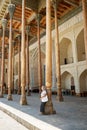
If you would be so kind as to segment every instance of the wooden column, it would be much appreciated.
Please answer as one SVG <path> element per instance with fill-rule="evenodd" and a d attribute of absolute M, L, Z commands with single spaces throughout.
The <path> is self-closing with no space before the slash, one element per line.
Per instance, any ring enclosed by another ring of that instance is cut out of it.
<path fill-rule="evenodd" d="M 3 31 L 2 44 L 2 56 L 1 69 L 1 84 L 0 97 L 3 97 L 3 90 L 4 84 L 4 80 L 5 74 L 4 76 L 5 63 L 5 55 L 4 57 L 5 53 L 5 31 L 7 23 L 7 20 L 6 19 L 2 19 L 2 23 Z"/>
<path fill-rule="evenodd" d="M 25 0 L 22 0 L 22 36 L 21 41 L 22 39 L 21 44 L 21 95 L 20 104 L 22 105 L 26 105 L 27 103 L 26 95 L 25 91 L 26 81 L 26 58 L 25 45 Z"/>
<path fill-rule="evenodd" d="M 87 63 L 87 4 L 86 0 L 82 0 L 82 5 L 83 11 L 83 15 L 84 27 L 84 39 L 85 41 L 84 40 L 85 44 L 85 48 L 86 60 Z"/>
<path fill-rule="evenodd" d="M 20 59 L 21 47 L 21 35 L 19 35 L 18 38 L 18 95 L 22 94 L 21 93 L 21 63 Z"/>
<path fill-rule="evenodd" d="M 9 59 L 8 64 L 8 94 L 7 98 L 8 100 L 12 100 L 12 96 L 11 91 L 12 87 L 11 89 L 12 81 L 12 20 L 15 8 L 15 5 L 13 4 L 9 4 L 8 9 L 10 17 L 10 23 L 9 36 L 9 57 L 8 61 Z"/>
<path fill-rule="evenodd" d="M 55 49 L 56 63 L 56 69 L 57 83 L 57 88 L 58 86 L 57 95 L 57 100 L 59 101 L 63 101 L 63 98 L 61 88 L 61 75 L 60 62 L 60 53 L 59 42 L 59 38 L 58 25 L 57 12 L 57 0 L 52 0 L 53 5 L 54 9 L 55 17 Z"/>
<path fill-rule="evenodd" d="M 41 52 L 40 39 L 40 21 L 41 17 L 40 14 L 37 14 L 37 32 L 38 46 L 38 76 L 39 90 L 39 94 L 41 92 L 42 80 L 42 69 L 41 56 Z"/>
<path fill-rule="evenodd" d="M 11 86 L 12 90 L 12 93 L 14 93 L 14 54 L 15 48 L 14 50 L 15 46 L 15 41 L 13 41 L 12 44 L 12 88 Z"/>
<path fill-rule="evenodd" d="M 27 92 L 27 96 L 30 96 L 31 95 L 29 89 L 30 91 L 29 87 L 30 89 L 30 77 L 29 64 L 29 35 L 30 27 L 28 25 L 26 28 L 26 82 Z"/>
<path fill-rule="evenodd" d="M 49 100 L 46 105 L 45 111 L 47 114 L 51 114 L 54 113 L 52 101 L 52 94 L 51 90 L 52 84 L 52 45 L 51 30 L 51 0 L 46 0 L 46 86 Z"/>

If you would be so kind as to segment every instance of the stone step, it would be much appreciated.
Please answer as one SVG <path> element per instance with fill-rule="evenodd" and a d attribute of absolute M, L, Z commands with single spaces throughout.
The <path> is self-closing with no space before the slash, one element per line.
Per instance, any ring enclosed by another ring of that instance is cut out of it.
<path fill-rule="evenodd" d="M 21 112 L 21 111 L 16 109 L 1 102 L 0 103 L 0 110 L 1 110 L 6 113 L 10 116 L 14 118 L 14 119 L 23 125 L 27 128 L 31 130 L 62 130 L 58 128 L 44 122 L 34 117 L 23 112 Z"/>

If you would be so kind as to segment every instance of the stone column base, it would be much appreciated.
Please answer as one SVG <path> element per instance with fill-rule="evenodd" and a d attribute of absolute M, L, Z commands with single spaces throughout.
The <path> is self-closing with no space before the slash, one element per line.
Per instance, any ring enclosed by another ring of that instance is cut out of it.
<path fill-rule="evenodd" d="M 56 114 L 56 112 L 53 108 L 53 105 L 51 101 L 48 101 L 45 106 L 45 112 L 44 113 L 48 115 L 51 114 Z"/>
<path fill-rule="evenodd" d="M 28 87 L 26 94 L 27 96 L 31 96 L 31 93 Z"/>
<path fill-rule="evenodd" d="M 57 96 L 56 99 L 57 101 L 61 102 L 65 101 L 64 100 L 63 96 L 59 96 L 61 97 Z"/>
<path fill-rule="evenodd" d="M 12 98 L 12 94 L 8 94 L 7 99 L 10 100 L 14 100 Z"/>
<path fill-rule="evenodd" d="M 19 95 L 21 95 L 21 88 L 19 86 L 17 93 Z"/>
<path fill-rule="evenodd" d="M 20 104 L 23 105 L 27 105 L 26 95 L 21 95 Z"/>
<path fill-rule="evenodd" d="M 76 96 L 81 97 L 81 93 L 76 93 Z"/>
<path fill-rule="evenodd" d="M 2 93 L 0 93 L 0 98 L 3 98 L 4 97 Z"/>
<path fill-rule="evenodd" d="M 31 93 L 28 91 L 26 94 L 27 96 L 31 96 Z"/>
<path fill-rule="evenodd" d="M 18 91 L 17 94 L 20 95 L 21 95 L 21 91 Z"/>

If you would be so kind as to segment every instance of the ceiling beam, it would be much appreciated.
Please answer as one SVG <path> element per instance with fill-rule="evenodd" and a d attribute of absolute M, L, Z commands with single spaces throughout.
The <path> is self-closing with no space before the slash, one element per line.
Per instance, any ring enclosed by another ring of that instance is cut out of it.
<path fill-rule="evenodd" d="M 29 25 L 32 26 L 38 26 L 36 24 L 30 23 L 33 19 L 35 19 L 36 16 L 32 17 L 27 21 L 28 26 Z M 13 20 L 17 20 L 17 21 L 21 22 L 21 19 L 19 18 L 13 17 Z M 41 25 L 40 24 L 40 28 L 45 29 L 47 28 L 45 27 Z"/>
<path fill-rule="evenodd" d="M 37 24 L 36 24 L 30 23 L 32 24 L 28 24 L 32 27 L 34 26 L 37 27 Z M 40 24 L 40 28 L 45 29 L 46 29 L 46 27 L 41 25 Z"/>
<path fill-rule="evenodd" d="M 39 10 L 38 9 L 38 0 L 37 1 L 35 0 L 27 0 L 26 3 L 26 8 L 29 8 L 35 11 Z M 16 5 L 21 5 L 22 7 L 22 0 L 11 0 L 12 3 Z M 35 4 L 34 5 L 34 3 L 35 3 Z"/>
<path fill-rule="evenodd" d="M 63 1 L 75 7 L 78 7 L 79 5 L 76 1 L 72 0 L 74 1 L 70 0 L 65 0 Z"/>
<path fill-rule="evenodd" d="M 27 23 L 29 23 L 36 18 L 36 13 L 35 12 L 27 19 Z"/>

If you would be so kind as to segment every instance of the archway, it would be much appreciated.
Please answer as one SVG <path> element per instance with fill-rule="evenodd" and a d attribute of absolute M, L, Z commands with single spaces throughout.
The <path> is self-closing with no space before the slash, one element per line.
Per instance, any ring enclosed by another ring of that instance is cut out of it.
<path fill-rule="evenodd" d="M 72 49 L 72 45 L 71 40 L 70 40 L 67 38 L 63 38 L 61 42 L 60 43 L 60 63 L 61 65 L 68 64 L 72 63 L 73 61 L 73 56 Z"/>
<path fill-rule="evenodd" d="M 38 81 L 38 48 L 35 48 L 35 50 L 34 48 L 32 52 L 30 52 L 30 62 L 31 60 L 30 65 L 30 84 L 31 88 L 38 88 L 38 84 L 39 86 Z M 45 84 L 45 54 L 44 51 L 45 53 L 44 48 L 42 52 L 42 47 L 41 49 L 41 56 L 42 70 L 42 84 L 46 85 Z"/>
<path fill-rule="evenodd" d="M 78 61 L 82 61 L 85 60 L 85 51 L 84 38 L 84 30 L 82 30 L 78 35 L 76 40 L 77 46 L 77 53 Z"/>
<path fill-rule="evenodd" d="M 74 81 L 74 77 L 72 76 L 73 75 L 66 71 L 62 74 L 61 79 L 61 84 L 62 90 L 68 93 L 69 95 L 71 93 L 72 95 L 72 91 L 75 95 L 75 88 Z"/>
<path fill-rule="evenodd" d="M 84 70 L 80 76 L 79 81 L 80 79 L 80 87 L 81 93 L 86 92 L 87 92 L 87 69 L 85 70 Z"/>

